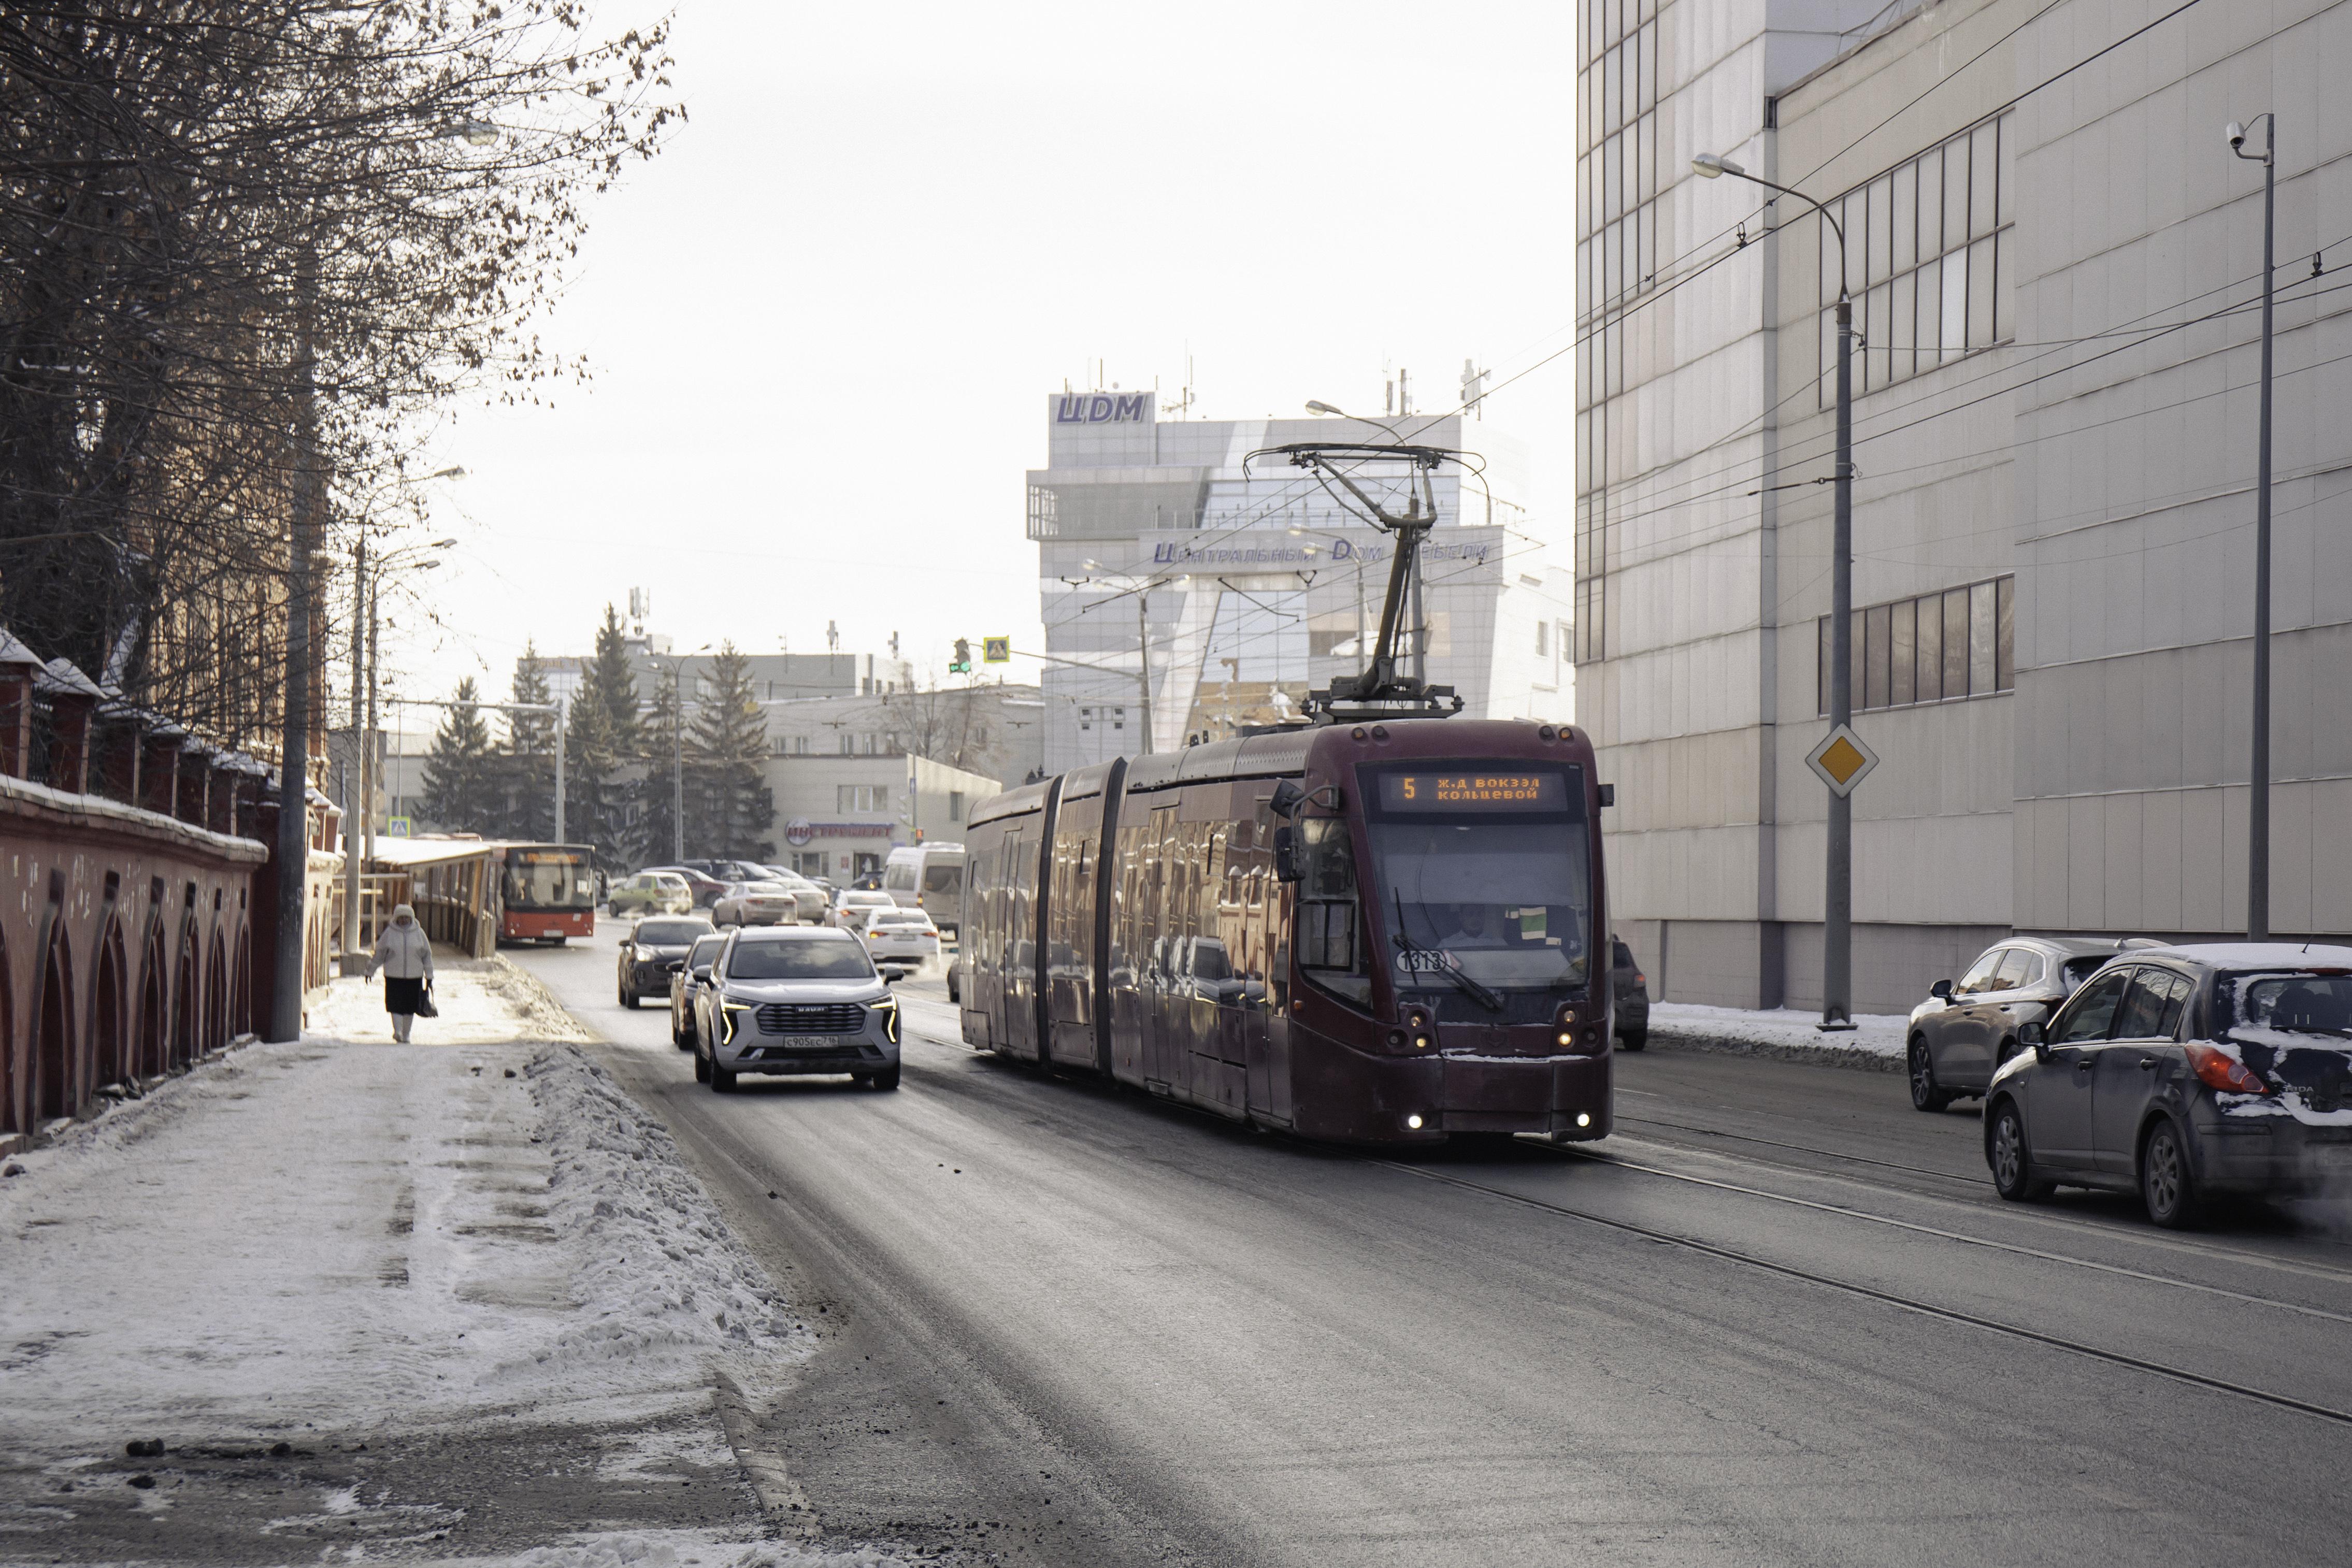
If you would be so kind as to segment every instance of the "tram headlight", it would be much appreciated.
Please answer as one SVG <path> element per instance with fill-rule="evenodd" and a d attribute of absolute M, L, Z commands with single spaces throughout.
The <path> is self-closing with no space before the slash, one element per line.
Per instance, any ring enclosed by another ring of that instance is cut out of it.
<path fill-rule="evenodd" d="M 1573 1037 L 1570 1032 L 1564 1030 L 1558 1035 L 1558 1044 L 1563 1047 L 1568 1047 L 1573 1045 Z"/>
<path fill-rule="evenodd" d="M 1590 1127 L 1591 1119 L 1589 1113 L 1579 1113 L 1576 1118 L 1576 1124 L 1580 1128 Z"/>
<path fill-rule="evenodd" d="M 1408 1130 L 1420 1130 L 1423 1124 L 1423 1118 L 1415 1113 L 1405 1117 L 1405 1124 Z"/>

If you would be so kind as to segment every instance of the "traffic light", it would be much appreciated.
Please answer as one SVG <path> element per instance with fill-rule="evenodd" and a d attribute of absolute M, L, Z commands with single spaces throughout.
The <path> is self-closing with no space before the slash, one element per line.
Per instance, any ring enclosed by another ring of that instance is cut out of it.
<path fill-rule="evenodd" d="M 949 666 L 950 673 L 970 673 L 971 665 L 969 639 L 959 637 L 954 641 L 953 651 L 954 656 Z"/>

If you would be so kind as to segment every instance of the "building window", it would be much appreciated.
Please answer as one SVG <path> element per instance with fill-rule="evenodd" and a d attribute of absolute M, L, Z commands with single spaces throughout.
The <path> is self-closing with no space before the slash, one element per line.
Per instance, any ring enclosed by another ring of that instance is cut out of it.
<path fill-rule="evenodd" d="M 1549 623 L 1546 622 L 1538 622 L 1536 626 L 1536 644 L 1535 651 L 1538 658 L 1546 658 L 1549 656 Z"/>
<path fill-rule="evenodd" d="M 2013 689 L 2014 578 L 2006 576 L 1935 593 L 1861 609 L 1853 612 L 1851 705 L 1854 712 L 1986 695 Z M 1832 660 L 1831 617 L 1817 618 L 1817 713 L 1827 716 Z"/>
<path fill-rule="evenodd" d="M 948 821 L 953 823 L 961 823 L 964 820 L 964 793 L 960 790 L 950 790 L 948 794 Z"/>
<path fill-rule="evenodd" d="M 2014 336 L 1998 289 L 2014 256 L 2011 235 L 2013 197 L 2000 172 L 2007 115 L 1974 127 L 1829 204 L 1846 233 L 1844 285 L 1852 291 L 1859 344 L 1853 371 L 1856 393 L 1888 386 Z M 1821 225 L 1820 405 L 1834 403 L 1837 343 L 1834 308 L 1840 293 L 1839 249 L 1825 220 Z"/>
<path fill-rule="evenodd" d="M 888 786 L 874 784 L 845 784 L 836 786 L 837 810 L 846 813 L 880 813 L 888 810 Z"/>

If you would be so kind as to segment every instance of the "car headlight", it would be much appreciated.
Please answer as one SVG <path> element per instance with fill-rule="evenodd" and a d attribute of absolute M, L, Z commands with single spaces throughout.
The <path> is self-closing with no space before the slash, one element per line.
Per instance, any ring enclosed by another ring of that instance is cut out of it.
<path fill-rule="evenodd" d="M 725 1026 L 721 1040 L 722 1044 L 730 1043 L 739 1028 L 738 1015 L 749 1014 L 756 1009 L 750 1004 L 721 1003 L 721 1012 Z"/>
<path fill-rule="evenodd" d="M 900 1043 L 898 1005 L 895 997 L 887 996 L 871 1004 L 875 1011 L 880 1016 L 887 1040 L 894 1045 Z"/>

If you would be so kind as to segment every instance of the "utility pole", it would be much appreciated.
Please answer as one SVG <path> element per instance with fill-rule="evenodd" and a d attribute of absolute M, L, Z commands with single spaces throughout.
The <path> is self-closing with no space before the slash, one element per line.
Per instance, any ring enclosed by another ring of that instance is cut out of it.
<path fill-rule="evenodd" d="M 362 611 L 367 600 L 366 535 L 362 526 L 354 553 L 354 587 L 352 603 L 351 666 L 352 671 L 351 712 L 352 760 L 345 775 L 344 801 L 345 906 L 341 940 L 343 974 L 364 972 L 365 961 L 359 956 L 359 944 L 362 854 L 353 853 L 354 835 L 360 831 L 365 795 L 362 771 L 365 746 L 363 727 L 366 681 L 365 625 Z"/>
<path fill-rule="evenodd" d="M 1691 167 L 1700 177 L 1713 179 L 1727 174 L 1809 204 L 1830 226 L 1840 253 L 1840 291 L 1834 312 L 1838 336 L 1833 506 L 1829 717 L 1832 735 L 1849 727 L 1852 713 L 1852 564 L 1853 560 L 1852 357 L 1855 336 L 1847 283 L 1850 274 L 1843 223 L 1820 201 L 1795 189 L 1746 172 L 1738 163 L 1710 152 L 1694 156 Z M 1832 788 L 1827 805 L 1822 1021 L 1816 1027 L 1827 1032 L 1853 1030 L 1851 1002 L 1852 821 L 1850 793 Z"/>
<path fill-rule="evenodd" d="M 274 939 L 274 975 L 268 1022 L 270 1041 L 299 1040 L 301 1030 L 307 923 L 309 750 L 313 716 L 310 705 L 310 552 L 324 491 L 318 442 L 315 335 L 319 263 L 314 241 L 306 241 L 297 257 L 294 362 L 294 484 L 291 497 L 278 837 L 277 928 Z"/>
<path fill-rule="evenodd" d="M 364 857 L 373 861 L 376 848 L 374 799 L 383 783 L 377 763 L 380 730 L 378 703 L 380 670 L 380 596 L 382 568 L 380 563 L 374 580 L 371 581 L 368 595 L 368 654 L 367 703 L 361 776 L 362 787 Z"/>
<path fill-rule="evenodd" d="M 1139 652 L 1142 753 L 1149 754 L 1154 750 L 1151 696 L 1149 661 L 1148 586 L 1136 594 L 1139 620 Z"/>
<path fill-rule="evenodd" d="M 558 845 L 566 842 L 566 727 L 568 705 L 560 695 L 554 706 L 555 715 L 554 841 Z"/>
<path fill-rule="evenodd" d="M 2233 122 L 2225 131 L 2234 156 L 2246 161 L 2259 160 L 2264 167 L 2263 240 L 2264 262 L 2261 329 L 2257 477 L 2255 492 L 2255 595 L 2252 642 L 2252 693 L 2247 866 L 2247 932 L 2250 942 L 2270 939 L 2270 856 L 2272 558 L 2272 493 L 2274 274 L 2275 114 L 2264 113 L 2265 144 L 2258 155 L 2244 152 L 2245 130 Z"/>

